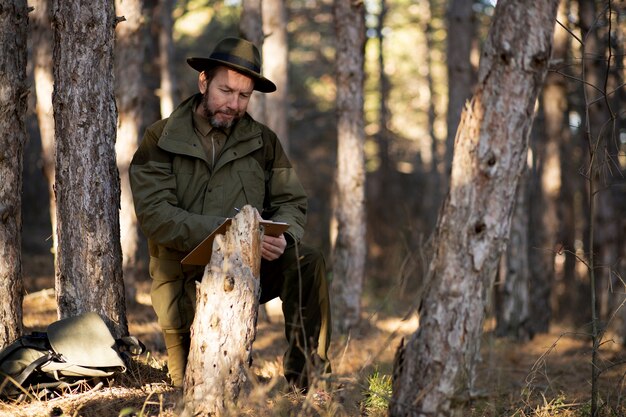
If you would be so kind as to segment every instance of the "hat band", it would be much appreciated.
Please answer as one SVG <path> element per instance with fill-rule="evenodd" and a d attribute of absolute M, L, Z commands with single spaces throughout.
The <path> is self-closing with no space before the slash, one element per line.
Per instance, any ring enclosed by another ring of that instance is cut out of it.
<path fill-rule="evenodd" d="M 249 61 L 234 55 L 223 53 L 212 53 L 210 58 L 231 63 L 237 65 L 241 66 L 258 74 L 260 74 L 260 67 L 254 64 Z"/>

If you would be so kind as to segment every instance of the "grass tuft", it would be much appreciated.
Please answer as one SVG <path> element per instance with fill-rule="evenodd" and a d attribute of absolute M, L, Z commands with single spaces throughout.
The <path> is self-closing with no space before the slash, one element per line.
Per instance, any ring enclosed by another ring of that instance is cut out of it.
<path fill-rule="evenodd" d="M 372 375 L 367 378 L 368 387 L 364 392 L 364 397 L 363 406 L 366 415 L 371 416 L 382 415 L 388 409 L 389 403 L 392 393 L 392 383 L 391 376 L 387 375 L 381 375 L 377 368 Z"/>

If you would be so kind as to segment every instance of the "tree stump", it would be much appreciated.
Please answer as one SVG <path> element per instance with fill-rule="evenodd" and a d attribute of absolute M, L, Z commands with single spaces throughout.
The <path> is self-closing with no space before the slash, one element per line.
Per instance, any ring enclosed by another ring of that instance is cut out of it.
<path fill-rule="evenodd" d="M 235 218 L 226 234 L 217 236 L 214 242 L 211 260 L 205 271 L 202 282 L 198 284 L 196 313 L 192 327 L 190 353 L 184 381 L 185 416 L 221 416 L 229 405 L 235 402 L 247 378 L 247 370 L 251 362 L 251 349 L 255 337 L 260 291 L 261 234 L 256 210 L 246 205 Z"/>

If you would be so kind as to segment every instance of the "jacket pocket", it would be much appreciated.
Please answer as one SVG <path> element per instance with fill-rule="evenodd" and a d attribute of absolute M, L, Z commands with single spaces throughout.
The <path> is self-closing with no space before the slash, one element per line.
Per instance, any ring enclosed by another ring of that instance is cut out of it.
<path fill-rule="evenodd" d="M 262 211 L 265 192 L 265 184 L 264 177 L 261 172 L 254 170 L 256 171 L 239 171 L 239 176 L 245 196 L 246 204 L 249 204 L 261 211 Z"/>

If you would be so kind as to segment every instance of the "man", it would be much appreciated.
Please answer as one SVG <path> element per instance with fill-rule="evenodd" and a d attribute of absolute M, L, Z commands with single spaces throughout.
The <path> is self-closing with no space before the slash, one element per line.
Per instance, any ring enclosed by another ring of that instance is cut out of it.
<path fill-rule="evenodd" d="M 187 63 L 199 72 L 198 85 L 200 93 L 182 102 L 169 118 L 157 122 L 148 128 L 130 166 L 130 179 L 138 221 L 148 240 L 152 281 L 151 298 L 163 333 L 168 355 L 168 367 L 173 386 L 182 386 L 190 341 L 190 332 L 195 306 L 195 283 L 202 279 L 204 268 L 181 265 L 180 260 L 227 218 L 235 215 L 235 209 L 248 205 L 255 207 L 263 218 L 290 224 L 289 230 L 279 237 L 264 236 L 262 244 L 261 283 L 261 304 L 280 296 L 285 317 L 285 331 L 289 345 L 284 357 L 284 375 L 297 388 L 307 390 L 312 370 L 330 372 L 327 354 L 330 338 L 330 312 L 324 260 L 320 252 L 299 243 L 304 231 L 307 197 L 274 132 L 254 120 L 246 111 L 253 90 L 265 93 L 276 91 L 276 85 L 261 75 L 261 59 L 257 47 L 240 38 L 226 38 L 218 43 L 209 58 L 189 58 Z"/>

